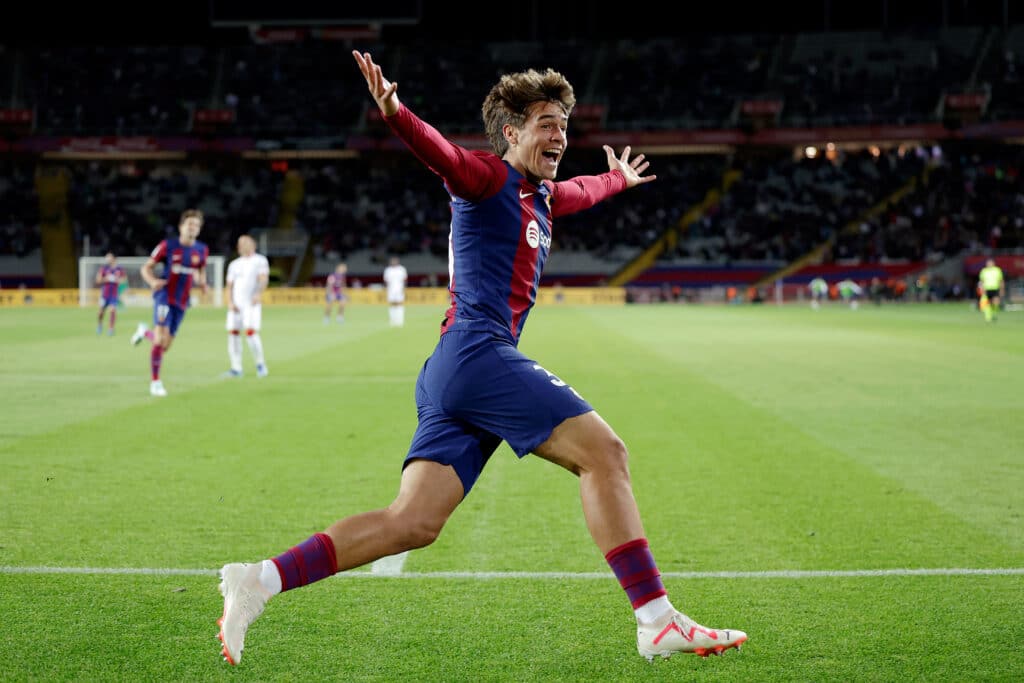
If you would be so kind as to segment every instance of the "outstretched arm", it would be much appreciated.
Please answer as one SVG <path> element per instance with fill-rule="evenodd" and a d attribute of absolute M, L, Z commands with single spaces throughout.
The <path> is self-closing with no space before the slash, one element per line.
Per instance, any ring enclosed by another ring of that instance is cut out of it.
<path fill-rule="evenodd" d="M 552 212 L 555 217 L 573 213 L 587 209 L 615 194 L 632 187 L 650 182 L 656 179 L 657 175 L 643 175 L 650 165 L 642 153 L 630 160 L 631 147 L 626 146 L 618 158 L 611 147 L 604 145 L 610 170 L 606 173 L 595 176 L 577 176 L 566 181 L 554 183 L 554 200 L 552 204 Z"/>
<path fill-rule="evenodd" d="M 631 147 L 626 145 L 620 157 L 616 157 L 613 149 L 608 144 L 603 146 L 606 153 L 610 171 L 617 170 L 621 171 L 626 181 L 626 189 L 655 180 L 658 176 L 654 175 L 643 176 L 644 172 L 648 169 L 650 164 L 642 153 L 630 160 Z"/>
<path fill-rule="evenodd" d="M 415 155 L 435 173 L 443 178 L 452 192 L 458 196 L 468 199 L 480 199 L 496 192 L 503 182 L 505 169 L 501 163 L 489 163 L 480 155 L 448 141 L 434 128 L 414 115 L 409 109 L 401 105 L 397 95 L 398 84 L 387 79 L 368 52 L 353 51 L 353 55 L 366 81 L 370 92 L 389 126 L 405 143 Z"/>
<path fill-rule="evenodd" d="M 360 53 L 354 50 L 353 54 L 366 81 L 371 94 L 385 117 L 392 116 L 398 112 L 401 104 L 397 96 L 397 83 L 393 83 L 384 77 L 380 66 L 374 63 L 369 52 Z"/>

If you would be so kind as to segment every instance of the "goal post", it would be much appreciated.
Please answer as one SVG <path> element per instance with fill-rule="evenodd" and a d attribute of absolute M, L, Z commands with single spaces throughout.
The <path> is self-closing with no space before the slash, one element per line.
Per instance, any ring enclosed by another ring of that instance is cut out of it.
<path fill-rule="evenodd" d="M 121 303 L 128 307 L 144 307 L 152 305 L 152 293 L 141 274 L 141 268 L 150 257 L 142 257 L 118 257 L 118 264 L 125 270 L 127 287 L 121 294 Z M 224 306 L 225 257 L 220 255 L 210 255 L 207 260 L 206 272 L 208 291 L 204 296 L 198 287 L 193 287 L 191 297 L 193 305 L 211 305 L 219 307 Z M 96 273 L 105 262 L 105 256 L 85 256 L 78 259 L 78 286 L 80 307 L 99 306 L 101 286 L 95 284 Z M 162 277 L 162 265 L 158 264 L 155 273 Z"/>

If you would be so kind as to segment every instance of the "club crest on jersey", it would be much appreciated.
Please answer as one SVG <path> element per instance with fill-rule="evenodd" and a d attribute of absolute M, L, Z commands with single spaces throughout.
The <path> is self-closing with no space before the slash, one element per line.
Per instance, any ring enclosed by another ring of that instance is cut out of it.
<path fill-rule="evenodd" d="M 546 248 L 550 248 L 551 240 L 549 236 L 545 235 L 541 232 L 538 224 L 535 220 L 531 220 L 526 227 L 525 236 L 527 244 L 532 248 L 537 248 L 540 244 Z"/>
<path fill-rule="evenodd" d="M 191 259 L 193 266 L 198 266 L 199 262 L 199 255 L 194 253 L 191 255 Z"/>

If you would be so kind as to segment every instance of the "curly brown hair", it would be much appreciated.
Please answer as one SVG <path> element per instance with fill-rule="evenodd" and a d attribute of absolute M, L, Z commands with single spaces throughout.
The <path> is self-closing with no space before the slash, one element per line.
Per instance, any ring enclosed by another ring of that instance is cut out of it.
<path fill-rule="evenodd" d="M 568 117 L 571 113 L 576 103 L 573 87 L 561 73 L 549 68 L 542 72 L 532 69 L 516 73 L 503 75 L 486 96 L 482 106 L 482 113 L 486 134 L 494 152 L 501 158 L 509 147 L 502 130 L 506 123 L 520 130 L 525 124 L 530 106 L 538 102 L 553 102 L 559 104 Z"/>

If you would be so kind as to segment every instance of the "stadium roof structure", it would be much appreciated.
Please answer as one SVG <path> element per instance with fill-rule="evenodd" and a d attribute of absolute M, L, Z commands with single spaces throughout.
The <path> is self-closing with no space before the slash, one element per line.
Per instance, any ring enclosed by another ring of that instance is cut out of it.
<path fill-rule="evenodd" d="M 1024 22 L 1024 4 L 1005 0 L 966 2 L 959 0 L 788 0 L 783 3 L 751 3 L 739 0 L 702 3 L 647 3 L 641 11 L 625 12 L 621 3 L 599 2 L 580 3 L 524 0 L 506 8 L 514 14 L 495 22 L 493 7 L 473 0 L 390 0 L 372 5 L 321 0 L 185 0 L 172 3 L 142 3 L 125 0 L 111 0 L 99 6 L 90 3 L 64 4 L 58 9 L 39 3 L 20 6 L 18 19 L 0 25 L 0 44 L 47 42 L 53 44 L 211 44 L 249 41 L 248 25 L 270 26 L 380 24 L 383 39 L 405 40 L 424 35 L 440 38 L 478 41 L 503 40 L 639 39 L 655 36 L 681 36 L 710 33 L 795 33 L 812 31 L 907 30 L 915 28 L 975 25 L 998 26 Z"/>

